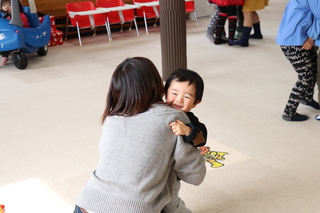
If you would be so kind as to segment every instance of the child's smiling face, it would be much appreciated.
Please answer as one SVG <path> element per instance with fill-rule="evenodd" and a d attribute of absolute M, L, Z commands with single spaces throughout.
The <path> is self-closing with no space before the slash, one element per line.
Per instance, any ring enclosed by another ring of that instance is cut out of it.
<path fill-rule="evenodd" d="M 188 112 L 197 105 L 200 101 L 195 102 L 196 99 L 195 94 L 196 90 L 193 84 L 189 85 L 188 81 L 184 82 L 180 82 L 174 79 L 171 83 L 170 87 L 168 89 L 166 96 L 166 102 L 172 106 L 172 107 L 180 110 L 184 112 Z"/>

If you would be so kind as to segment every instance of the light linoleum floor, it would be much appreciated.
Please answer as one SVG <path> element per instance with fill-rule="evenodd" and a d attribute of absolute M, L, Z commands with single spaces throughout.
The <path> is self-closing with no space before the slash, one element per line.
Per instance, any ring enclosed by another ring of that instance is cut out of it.
<path fill-rule="evenodd" d="M 259 12 L 264 40 L 250 40 L 250 46 L 246 48 L 215 45 L 204 36 L 210 17 L 199 18 L 200 26 L 196 26 L 193 20 L 187 20 L 187 42 L 188 68 L 197 71 L 205 80 L 205 91 L 203 101 L 193 111 L 207 127 L 210 152 L 224 157 L 207 163 L 207 174 L 205 180 L 200 186 L 182 185 L 180 196 L 194 213 L 313 213 L 320 212 L 320 149 L 319 130 L 320 122 L 313 118 L 320 112 L 304 105 L 299 105 L 298 112 L 309 115 L 310 119 L 304 122 L 287 122 L 282 120 L 281 116 L 291 89 L 297 78 L 296 74 L 290 64 L 285 58 L 275 40 L 279 23 L 287 0 L 270 0 L 269 7 Z M 94 37 L 89 35 L 83 37 L 83 47 L 78 46 L 77 38 L 66 40 L 62 46 L 50 47 L 46 57 L 29 56 L 29 67 L 25 70 L 17 70 L 12 63 L 0 69 L 0 204 L 5 204 L 7 213 L 17 213 L 28 212 L 37 213 L 72 212 L 78 194 L 89 178 L 90 172 L 96 168 L 98 157 L 98 142 L 101 132 L 100 117 L 104 108 L 105 99 L 111 75 L 116 66 L 127 57 L 142 56 L 150 58 L 161 72 L 160 27 L 150 27 L 150 34 L 146 35 L 143 27 L 139 27 L 141 36 L 137 38 L 135 31 L 113 32 L 113 41 L 109 42 L 105 33 L 101 33 Z"/>

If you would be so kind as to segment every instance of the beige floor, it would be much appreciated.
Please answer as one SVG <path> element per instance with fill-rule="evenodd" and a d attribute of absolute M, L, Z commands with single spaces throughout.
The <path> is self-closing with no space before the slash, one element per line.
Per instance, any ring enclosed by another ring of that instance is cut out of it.
<path fill-rule="evenodd" d="M 209 133 L 208 145 L 212 151 L 227 152 L 224 160 L 219 160 L 223 167 L 213 168 L 207 163 L 207 175 L 203 184 L 197 187 L 184 184 L 180 194 L 188 206 L 195 213 L 309 213 L 320 212 L 320 157 L 319 122 L 313 117 L 320 112 L 305 106 L 299 106 L 298 111 L 311 117 L 308 121 L 295 123 L 282 121 L 281 115 L 292 87 L 296 79 L 296 74 L 274 41 L 281 16 L 287 0 L 270 0 L 270 6 L 259 12 L 264 36 L 264 40 L 250 40 L 249 48 L 233 47 L 226 45 L 215 46 L 204 36 L 209 18 L 200 18 L 200 26 L 196 27 L 192 20 L 187 21 L 188 67 L 200 73 L 206 82 L 203 102 L 193 111 L 207 126 Z M 136 37 L 135 32 L 113 32 L 113 42 L 108 42 L 106 34 L 100 34 L 94 38 L 90 36 L 83 37 L 83 47 L 78 46 L 77 39 L 66 40 L 62 46 L 50 47 L 46 57 L 29 56 L 29 67 L 25 70 L 18 70 L 11 64 L 0 68 L 0 204 L 5 204 L 7 213 L 31 212 L 35 213 L 72 212 L 77 195 L 88 179 L 90 172 L 97 166 L 98 154 L 97 145 L 101 130 L 100 119 L 111 74 L 116 66 L 127 57 L 138 56 L 149 57 L 161 71 L 161 55 L 159 27 L 151 28 L 147 36 L 141 26 L 141 37 Z"/>

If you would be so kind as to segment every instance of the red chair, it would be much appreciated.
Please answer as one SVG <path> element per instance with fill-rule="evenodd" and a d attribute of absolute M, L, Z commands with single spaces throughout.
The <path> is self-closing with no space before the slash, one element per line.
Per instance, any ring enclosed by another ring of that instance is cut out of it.
<path fill-rule="evenodd" d="M 144 19 L 145 26 L 146 30 L 146 34 L 150 33 L 148 32 L 147 19 L 155 18 L 155 21 L 154 26 L 157 26 L 157 24 L 160 14 L 160 10 L 159 6 L 143 6 L 138 9 L 134 9 L 136 10 L 136 16 L 139 17 L 143 17 Z M 154 2 L 158 2 L 158 0 L 134 0 L 133 3 L 143 3 Z"/>
<path fill-rule="evenodd" d="M 106 16 L 105 14 L 83 15 L 79 15 L 71 16 L 69 12 L 80 12 L 84 11 L 95 10 L 96 8 L 92 1 L 83 1 L 85 2 L 67 3 L 66 6 L 66 11 L 68 15 L 66 21 L 67 25 L 66 30 L 65 40 L 67 40 L 68 27 L 70 27 L 69 22 L 69 18 L 72 26 L 77 28 L 78 37 L 79 41 L 79 45 L 82 46 L 81 36 L 80 33 L 80 29 L 83 29 L 90 28 L 94 30 L 93 36 L 97 35 L 96 34 L 96 28 L 99 26 L 105 26 L 108 34 L 109 36 L 106 20 Z"/>
<path fill-rule="evenodd" d="M 123 27 L 124 23 L 129 22 L 130 22 L 130 25 L 129 30 L 131 30 L 132 26 L 132 22 L 134 22 L 136 30 L 137 36 L 139 36 L 139 33 L 135 16 L 135 12 L 134 9 L 130 9 L 126 10 L 118 11 L 113 11 L 106 13 L 107 19 L 107 23 L 109 27 L 109 32 L 110 32 L 109 36 L 110 40 L 112 40 L 111 35 L 110 24 L 121 24 L 121 32 L 123 31 Z M 110 8 L 114 7 L 125 6 L 124 2 L 121 0 L 96 0 L 97 7 Z"/>
<path fill-rule="evenodd" d="M 191 13 L 191 11 L 194 15 L 194 18 L 196 22 L 197 26 L 199 25 L 196 12 L 195 8 L 195 4 L 193 0 L 189 0 L 191 1 L 186 1 L 185 4 L 186 9 L 186 13 Z"/>

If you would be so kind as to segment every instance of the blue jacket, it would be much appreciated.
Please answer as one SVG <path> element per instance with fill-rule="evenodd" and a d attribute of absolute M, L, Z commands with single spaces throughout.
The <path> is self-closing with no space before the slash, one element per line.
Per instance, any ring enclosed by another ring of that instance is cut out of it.
<path fill-rule="evenodd" d="M 314 39 L 316 43 L 320 43 L 319 36 L 320 30 L 320 26 L 318 26 L 320 23 L 320 0 L 290 0 L 285 10 L 278 30 L 278 34 L 276 40 L 277 44 L 283 46 L 299 46 L 303 45 L 307 38 L 310 37 Z"/>
<path fill-rule="evenodd" d="M 316 18 L 313 19 L 313 23 L 312 25 L 309 29 L 308 32 L 308 36 L 314 39 L 315 41 L 315 45 L 320 46 L 320 20 Z"/>

